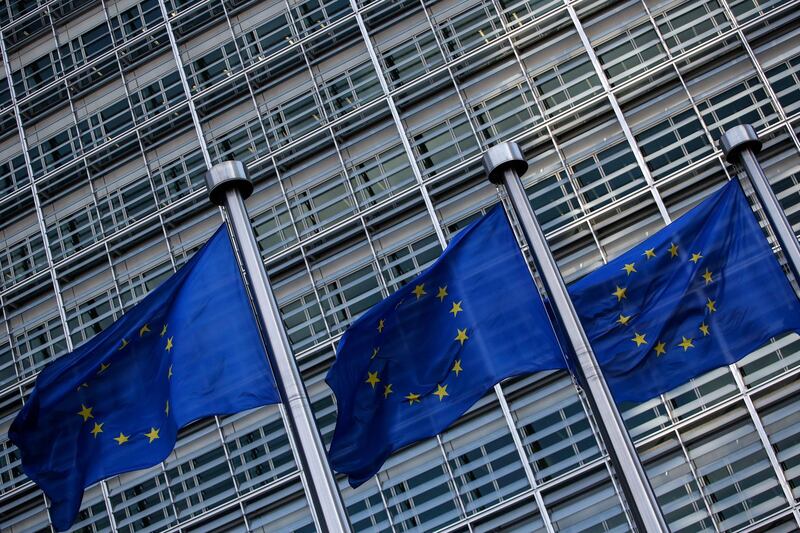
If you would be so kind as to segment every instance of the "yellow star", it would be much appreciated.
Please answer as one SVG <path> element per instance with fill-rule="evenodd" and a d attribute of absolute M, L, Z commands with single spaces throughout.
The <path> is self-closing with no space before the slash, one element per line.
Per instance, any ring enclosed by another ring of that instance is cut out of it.
<path fill-rule="evenodd" d="M 707 300 L 706 306 L 709 311 L 709 313 L 712 313 L 717 311 L 716 306 L 715 308 L 716 301 L 712 300 L 708 297 Z"/>
<path fill-rule="evenodd" d="M 690 259 L 689 260 L 694 263 L 696 264 L 699 260 L 699 259 L 703 257 L 701 254 L 702 253 L 693 253 Z"/>
<path fill-rule="evenodd" d="M 668 250 L 670 254 L 671 257 L 673 258 L 678 256 L 678 246 L 674 243 L 673 242 Z"/>
<path fill-rule="evenodd" d="M 420 395 L 415 393 L 410 393 L 404 398 L 408 400 L 409 400 L 409 405 L 413 405 L 415 402 L 420 403 Z"/>
<path fill-rule="evenodd" d="M 121 445 L 129 441 L 129 436 L 124 435 L 121 431 L 119 435 L 119 436 L 114 438 L 113 440 L 117 441 L 119 445 Z"/>
<path fill-rule="evenodd" d="M 129 343 L 125 338 L 123 338 L 119 347 L 118 346 L 118 351 L 119 351 L 125 348 Z"/>
<path fill-rule="evenodd" d="M 629 264 L 625 264 L 622 270 L 626 271 L 627 275 L 629 275 L 634 272 L 637 272 L 635 268 L 635 263 L 631 263 Z"/>
<path fill-rule="evenodd" d="M 646 259 L 648 259 L 656 257 L 656 255 L 653 247 L 652 249 L 645 250 L 644 254 L 642 255 L 645 255 Z"/>
<path fill-rule="evenodd" d="M 712 272 L 707 269 L 706 269 L 705 273 L 702 276 L 705 281 L 706 285 L 710 284 L 713 280 L 713 276 Z"/>
<path fill-rule="evenodd" d="M 447 286 L 443 286 L 445 287 L 439 287 L 438 289 L 437 298 L 439 298 L 442 303 L 444 299 L 448 294 L 447 291 Z"/>
<path fill-rule="evenodd" d="M 78 415 L 83 417 L 83 421 L 85 422 L 86 421 L 90 418 L 94 418 L 92 411 L 93 408 L 85 406 L 84 404 L 81 404 L 82 409 L 78 412 L 77 413 Z"/>
<path fill-rule="evenodd" d="M 622 288 L 618 286 L 616 286 L 616 290 L 611 294 L 617 297 L 618 301 L 621 301 L 621 299 L 626 298 L 626 292 L 627 288 Z"/>
<path fill-rule="evenodd" d="M 384 386 L 384 397 L 385 399 L 389 397 L 388 396 L 394 392 L 392 389 L 392 385 L 390 384 L 388 384 Z"/>
<path fill-rule="evenodd" d="M 637 332 L 636 332 L 634 337 L 631 341 L 636 343 L 637 347 L 641 346 L 643 344 L 647 344 L 647 342 L 645 339 L 646 334 L 641 334 Z"/>
<path fill-rule="evenodd" d="M 457 301 L 459 302 L 453 302 L 452 307 L 449 313 L 451 313 L 456 317 L 459 312 L 463 312 L 463 310 L 461 306 L 462 301 Z"/>
<path fill-rule="evenodd" d="M 167 343 L 165 349 L 168 352 L 170 352 L 173 347 L 173 338 L 175 337 L 170 337 L 167 339 Z"/>
<path fill-rule="evenodd" d="M 710 333 L 710 327 L 703 322 L 699 327 L 699 329 L 703 334 L 703 336 L 708 336 Z"/>
<path fill-rule="evenodd" d="M 416 295 L 417 300 L 423 296 L 423 295 L 427 294 L 424 289 L 424 284 L 419 284 L 421 285 L 416 285 L 414 290 L 411 292 Z"/>
<path fill-rule="evenodd" d="M 81 388 L 89 388 L 89 387 L 88 383 L 85 382 L 81 384 L 75 389 L 78 391 L 80 391 Z"/>
<path fill-rule="evenodd" d="M 167 324 L 164 324 L 160 333 L 161 338 L 162 337 L 166 334 L 167 330 Z"/>
<path fill-rule="evenodd" d="M 382 332 L 385 326 L 385 321 L 382 319 L 380 319 L 378 325 L 377 329 L 379 333 Z"/>
<path fill-rule="evenodd" d="M 140 327 L 139 333 L 140 338 L 141 337 L 146 333 L 151 331 L 148 325 L 149 324 L 144 324 L 141 329 Z"/>
<path fill-rule="evenodd" d="M 94 428 L 91 430 L 91 434 L 96 438 L 98 434 L 103 432 L 102 427 L 105 423 L 99 423 L 95 422 L 94 424 Z"/>
<path fill-rule="evenodd" d="M 616 322 L 622 325 L 627 325 L 631 317 L 632 316 L 626 316 L 622 314 L 620 314 L 618 319 Z"/>
<path fill-rule="evenodd" d="M 151 443 L 155 440 L 160 438 L 159 433 L 160 429 L 158 429 L 151 427 L 151 431 L 143 435 L 149 438 L 149 443 Z"/>
<path fill-rule="evenodd" d="M 457 377 L 463 370 L 463 369 L 461 365 L 461 360 L 457 359 L 454 363 L 452 371 L 456 373 Z"/>
<path fill-rule="evenodd" d="M 169 415 L 169 402 L 167 399 L 165 407 L 165 413 L 168 417 Z"/>
<path fill-rule="evenodd" d="M 691 347 L 695 347 L 692 343 L 693 339 L 691 338 L 682 337 L 682 342 L 677 345 L 681 347 L 686 351 Z"/>
<path fill-rule="evenodd" d="M 466 335 L 467 330 L 466 328 L 462 330 L 461 329 L 457 329 L 458 333 L 456 338 L 453 340 L 459 341 L 463 347 L 464 342 L 470 338 Z"/>
<path fill-rule="evenodd" d="M 381 381 L 378 377 L 378 372 L 376 371 L 374 372 L 368 372 L 368 378 L 365 382 L 370 384 L 374 390 L 376 384 Z"/>
<path fill-rule="evenodd" d="M 100 369 L 98 370 L 97 375 L 99 375 L 103 373 L 110 367 L 110 362 L 109 364 L 101 363 Z"/>
<path fill-rule="evenodd" d="M 442 401 L 444 397 L 449 395 L 447 392 L 447 385 L 441 386 L 443 385 L 437 385 L 437 389 L 433 394 L 439 397 L 439 400 Z"/>
<path fill-rule="evenodd" d="M 373 348 L 371 359 L 374 359 L 378 354 L 380 350 L 380 347 L 375 347 L 377 348 Z"/>
<path fill-rule="evenodd" d="M 168 379 L 172 379 L 171 378 L 173 375 L 173 365 L 171 364 L 168 369 Z"/>
<path fill-rule="evenodd" d="M 654 347 L 654 352 L 655 350 L 657 356 L 660 356 L 666 353 L 666 343 L 664 342 L 658 342 Z"/>

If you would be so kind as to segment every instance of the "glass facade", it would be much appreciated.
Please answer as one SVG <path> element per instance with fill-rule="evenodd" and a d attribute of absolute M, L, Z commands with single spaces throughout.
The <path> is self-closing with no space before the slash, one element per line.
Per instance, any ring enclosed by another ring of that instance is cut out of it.
<path fill-rule="evenodd" d="M 339 337 L 358 315 L 428 266 L 457 231 L 502 198 L 481 172 L 481 151 L 502 140 L 517 140 L 531 163 L 523 181 L 566 281 L 577 279 L 675 219 L 732 176 L 715 143 L 726 127 L 752 122 L 766 143 L 760 159 L 794 228 L 800 233 L 800 9 L 799 0 L 445 0 L 439 1 L 373 0 L 8 0 L 0 4 L 0 328 L 0 530 L 14 532 L 50 530 L 46 498 L 21 472 L 19 454 L 6 434 L 42 366 L 100 332 L 186 261 L 223 220 L 206 199 L 203 175 L 207 164 L 233 158 L 246 162 L 257 189 L 247 202 L 262 254 L 326 445 L 335 425 L 336 403 L 323 380 Z M 503 382 L 443 434 L 395 453 L 376 477 L 355 490 L 338 480 L 355 531 L 626 531 L 634 528 L 628 504 L 586 397 L 565 372 L 551 372 Z M 797 531 L 800 525 L 800 338 L 789 334 L 727 368 L 717 369 L 644 404 L 620 407 L 672 531 Z M 283 408 L 271 406 L 199 422 L 182 430 L 175 450 L 162 465 L 108 479 L 87 489 L 75 529 L 86 531 L 316 531 Z"/>

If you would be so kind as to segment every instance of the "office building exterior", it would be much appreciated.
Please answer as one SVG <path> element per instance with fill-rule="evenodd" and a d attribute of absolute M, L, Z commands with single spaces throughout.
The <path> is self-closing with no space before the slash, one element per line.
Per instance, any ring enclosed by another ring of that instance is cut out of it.
<path fill-rule="evenodd" d="M 50 529 L 45 497 L 21 472 L 19 455 L 6 433 L 43 366 L 102 330 L 184 263 L 223 220 L 205 196 L 206 165 L 233 158 L 246 162 L 256 190 L 246 204 L 324 440 L 331 442 L 336 406 L 323 380 L 340 335 L 360 313 L 422 271 L 457 231 L 502 198 L 481 172 L 481 153 L 494 143 L 512 139 L 521 145 L 531 166 L 523 181 L 566 281 L 575 280 L 674 220 L 734 174 L 715 144 L 724 129 L 752 122 L 766 145 L 759 157 L 794 227 L 800 231 L 800 3 L 796 0 L 445 0 L 434 2 L 403 0 L 8 0 L 0 6 L 0 307 L 0 530 L 16 532 Z M 566 372 L 549 372 L 504 382 L 446 432 L 394 454 L 376 478 L 355 490 L 338 480 L 354 531 L 624 531 L 634 527 L 627 502 L 586 398 Z M 647 403 L 620 407 L 672 531 L 792 531 L 800 528 L 800 341 L 792 334 L 776 340 L 729 368 L 715 370 Z M 116 476 L 87 489 L 75 528 L 87 531 L 315 531 L 315 526 L 282 407 L 272 406 L 198 422 L 184 430 L 174 451 L 160 466 Z"/>

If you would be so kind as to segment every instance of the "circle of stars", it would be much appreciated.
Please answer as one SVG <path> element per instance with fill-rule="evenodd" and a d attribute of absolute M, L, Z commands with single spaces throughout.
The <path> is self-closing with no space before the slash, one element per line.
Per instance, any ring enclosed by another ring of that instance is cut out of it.
<path fill-rule="evenodd" d="M 681 336 L 681 341 L 675 346 L 685 352 L 695 347 L 695 337 Z M 650 344 L 646 338 L 646 333 L 636 331 L 630 340 L 638 348 Z M 628 286 L 615 285 L 615 290 L 610 294 L 619 302 L 627 298 Z M 657 357 L 664 356 L 667 352 L 667 343 L 659 340 L 651 346 Z M 706 296 L 704 307 L 707 316 L 717 312 L 717 301 Z M 630 263 L 624 263 L 621 270 L 625 272 L 626 278 L 638 272 L 635 261 Z M 626 315 L 620 312 L 614 323 L 624 327 L 628 326 L 632 319 L 633 315 Z M 714 274 L 710 269 L 706 268 L 701 275 L 705 287 L 709 285 L 715 281 Z M 680 257 L 679 245 L 673 242 L 666 250 L 670 259 L 676 259 Z M 703 321 L 697 328 L 704 338 L 711 335 L 710 325 Z M 690 253 L 688 261 L 696 265 L 704 258 L 701 251 Z M 656 248 L 648 248 L 642 254 L 646 261 L 657 257 Z"/>
<path fill-rule="evenodd" d="M 105 428 L 106 422 L 102 422 L 96 419 L 94 406 L 88 405 L 84 402 L 80 404 L 81 408 L 75 413 L 81 417 L 84 424 L 92 418 L 92 427 L 89 433 L 95 439 L 106 433 Z M 150 426 L 150 432 L 140 434 L 148 439 L 149 445 L 161 438 L 160 434 L 161 428 Z M 120 446 L 128 443 L 134 438 L 134 434 L 127 434 L 120 430 L 118 436 L 111 438 Z M 101 379 L 109 370 L 112 362 L 101 362 L 99 367 L 95 374 L 95 379 Z M 146 337 L 152 330 L 147 322 L 138 329 L 138 338 Z M 174 347 L 174 335 L 167 338 L 163 350 L 170 355 Z M 117 347 L 118 352 L 126 349 L 133 342 L 123 337 Z M 90 381 L 79 383 L 76 389 L 77 393 L 90 388 Z M 166 379 L 171 380 L 173 373 L 173 365 L 169 364 L 166 374 Z M 159 335 L 162 339 L 167 334 L 168 324 L 164 323 Z M 170 407 L 168 399 L 165 403 L 164 414 L 169 417 Z M 131 336 L 135 339 L 137 335 L 135 333 Z"/>
<path fill-rule="evenodd" d="M 383 383 L 378 370 L 368 371 L 365 381 L 374 391 L 379 383 L 383 384 L 382 394 L 385 400 L 395 393 L 392 383 Z M 457 319 L 460 313 L 464 312 L 463 301 L 453 299 L 450 303 L 448 314 L 452 314 L 453 318 Z M 454 342 L 458 342 L 461 348 L 470 338 L 467 328 L 457 328 Z M 414 286 L 411 292 L 415 297 L 414 301 L 418 301 L 428 295 L 424 282 Z M 448 384 L 437 384 L 437 389 L 430 394 L 437 397 L 440 402 L 450 395 L 448 391 Z M 409 406 L 421 403 L 423 399 L 422 394 L 415 392 L 409 392 L 403 398 Z M 435 297 L 443 304 L 449 295 L 447 284 L 443 286 L 437 286 Z M 462 359 L 458 358 L 452 364 L 451 371 L 457 377 L 463 372 Z M 380 318 L 376 326 L 378 341 L 387 327 L 386 319 Z M 373 346 L 370 359 L 376 358 L 381 350 L 381 346 Z M 396 310 L 406 301 L 402 298 L 395 307 Z"/>

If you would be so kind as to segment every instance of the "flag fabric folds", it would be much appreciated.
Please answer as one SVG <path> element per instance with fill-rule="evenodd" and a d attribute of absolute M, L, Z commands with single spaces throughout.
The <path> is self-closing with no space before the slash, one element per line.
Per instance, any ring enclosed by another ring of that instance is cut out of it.
<path fill-rule="evenodd" d="M 774 336 L 791 331 L 800 331 L 800 303 L 764 236 L 737 180 L 732 180 L 690 211 L 634 248 L 572 285 L 569 291 L 615 401 L 641 402 L 667 391 L 709 370 L 733 363 L 765 344 Z"/>
<path fill-rule="evenodd" d="M 186 265 L 100 334 L 46 367 L 38 377 L 35 388 L 10 428 L 10 439 L 20 448 L 23 470 L 51 498 L 51 518 L 57 530 L 67 529 L 76 519 L 85 486 L 112 475 L 154 465 L 165 459 L 174 447 L 178 429 L 205 416 L 228 414 L 270 403 L 281 402 L 242 280 L 227 230 L 223 225 Z"/>
<path fill-rule="evenodd" d="M 328 457 L 333 468 L 348 475 L 350 484 L 356 487 L 377 473 L 392 451 L 443 431 L 498 382 L 507 377 L 543 370 L 566 368 L 565 361 L 535 285 L 501 205 L 460 232 L 433 265 L 408 284 L 366 312 L 346 332 L 338 346 L 337 357 L 326 378 L 337 399 L 338 418 Z"/>

